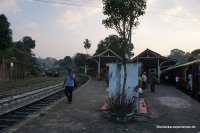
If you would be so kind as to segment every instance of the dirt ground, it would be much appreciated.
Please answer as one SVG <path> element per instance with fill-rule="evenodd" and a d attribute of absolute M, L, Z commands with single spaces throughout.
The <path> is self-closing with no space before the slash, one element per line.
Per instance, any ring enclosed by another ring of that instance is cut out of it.
<path fill-rule="evenodd" d="M 188 96 L 182 92 L 174 88 L 173 86 L 157 85 L 155 93 L 151 93 L 149 88 L 146 90 L 144 95 L 150 117 L 150 121 L 142 122 L 134 121 L 128 124 L 119 124 L 108 121 L 104 116 L 104 112 L 100 111 L 100 107 L 105 101 L 108 97 L 108 93 L 106 90 L 106 81 L 97 81 L 93 79 L 89 83 L 89 84 L 75 91 L 74 92 L 72 104 L 67 104 L 67 98 L 62 98 L 64 99 L 53 107 L 45 111 L 30 121 L 12 130 L 13 132 L 20 133 L 128 133 L 126 132 L 135 133 L 176 133 L 200 133 L 200 103 Z"/>

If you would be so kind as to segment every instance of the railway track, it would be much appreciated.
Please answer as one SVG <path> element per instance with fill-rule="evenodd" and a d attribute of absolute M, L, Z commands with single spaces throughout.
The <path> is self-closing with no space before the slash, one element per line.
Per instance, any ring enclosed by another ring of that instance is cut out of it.
<path fill-rule="evenodd" d="M 44 89 L 43 91 L 33 92 L 32 94 L 28 95 L 29 94 L 19 97 L 21 96 L 16 97 L 16 99 L 12 98 L 14 99 L 6 101 L 1 101 L 0 106 L 1 111 L 0 120 L 0 132 L 12 126 L 13 125 L 22 121 L 30 115 L 34 113 L 35 112 L 39 111 L 45 107 L 46 107 L 64 96 L 64 88 L 60 87 L 62 86 L 62 83 L 61 83 L 59 84 L 58 84 L 48 88 L 48 89 L 42 88 Z M 85 76 L 81 75 L 78 76 L 78 87 L 86 83 L 89 78 Z M 44 95 L 44 93 L 47 93 L 47 95 Z M 54 91 L 49 91 L 49 90 L 53 90 Z"/>
<path fill-rule="evenodd" d="M 0 82 L 0 99 L 10 96 L 23 93 L 24 92 L 32 91 L 35 90 L 49 86 L 59 83 L 64 77 L 61 79 L 62 78 L 57 78 L 41 77 L 43 78 L 34 79 L 30 79 L 23 81 L 18 81 L 4 82 Z"/>

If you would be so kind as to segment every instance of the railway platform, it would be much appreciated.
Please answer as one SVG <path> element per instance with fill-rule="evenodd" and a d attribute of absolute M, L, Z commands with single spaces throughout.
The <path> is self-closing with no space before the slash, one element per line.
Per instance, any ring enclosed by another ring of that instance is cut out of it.
<path fill-rule="evenodd" d="M 97 81 L 93 78 L 89 83 L 74 91 L 72 104 L 68 104 L 66 97 L 62 98 L 59 102 L 47 110 L 45 110 L 36 117 L 30 119 L 22 124 L 14 126 L 12 129 L 9 129 L 10 132 L 23 133 L 89 133 L 128 133 L 126 132 L 135 133 L 172 133 L 170 132 L 179 133 L 200 133 L 200 103 L 194 99 L 172 86 L 160 85 L 156 85 L 155 93 L 151 93 L 149 88 L 145 90 L 144 97 L 150 118 L 150 120 L 145 122 L 134 122 L 127 124 L 118 124 L 110 122 L 103 117 L 102 116 L 103 112 L 99 109 L 108 97 L 108 93 L 106 90 L 106 81 Z"/>

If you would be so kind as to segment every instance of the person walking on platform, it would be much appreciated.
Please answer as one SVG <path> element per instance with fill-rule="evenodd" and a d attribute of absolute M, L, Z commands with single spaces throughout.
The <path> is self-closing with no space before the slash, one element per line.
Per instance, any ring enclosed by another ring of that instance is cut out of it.
<path fill-rule="evenodd" d="M 67 74 L 65 78 L 63 86 L 64 84 L 65 86 L 65 94 L 68 99 L 68 101 L 69 105 L 72 101 L 72 95 L 74 86 L 75 74 L 72 73 L 72 69 L 68 68 L 67 70 Z"/>
<path fill-rule="evenodd" d="M 155 75 L 156 74 L 151 74 L 150 77 L 150 82 L 151 88 L 151 92 L 155 92 L 155 85 L 157 80 L 155 79 L 157 79 Z"/>
<path fill-rule="evenodd" d="M 179 89 L 179 83 L 180 79 L 176 74 L 175 80 L 176 84 L 176 88 Z"/>
<path fill-rule="evenodd" d="M 142 75 L 142 89 L 145 90 L 147 82 L 147 78 L 146 73 L 145 71 Z"/>
<path fill-rule="evenodd" d="M 142 80 L 142 76 L 143 75 L 139 74 L 138 79 L 138 84 L 142 84 L 143 78 Z"/>
<path fill-rule="evenodd" d="M 191 71 L 188 75 L 188 83 L 187 87 L 191 92 L 192 90 L 192 73 Z"/>
<path fill-rule="evenodd" d="M 105 74 L 105 78 L 107 85 L 108 88 L 109 86 L 109 72 L 108 70 Z"/>
<path fill-rule="evenodd" d="M 167 73 L 165 76 L 165 82 L 169 87 L 170 82 L 169 84 L 169 77 Z"/>

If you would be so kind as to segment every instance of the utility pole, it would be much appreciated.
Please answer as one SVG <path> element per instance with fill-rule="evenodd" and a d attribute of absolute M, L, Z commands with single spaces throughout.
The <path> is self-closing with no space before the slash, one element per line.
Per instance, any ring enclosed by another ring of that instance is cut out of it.
<path fill-rule="evenodd" d="M 12 61 L 10 64 L 11 69 L 10 67 L 11 73 L 11 80 L 13 80 L 13 71 L 14 63 Z"/>

